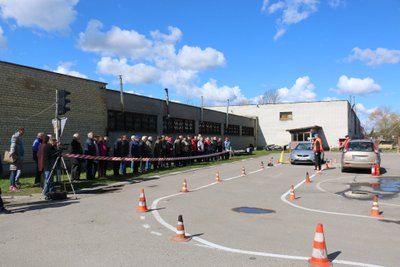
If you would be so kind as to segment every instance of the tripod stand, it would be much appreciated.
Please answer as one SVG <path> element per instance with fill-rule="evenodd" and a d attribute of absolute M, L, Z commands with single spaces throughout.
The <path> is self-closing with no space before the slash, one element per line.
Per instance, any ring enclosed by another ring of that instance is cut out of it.
<path fill-rule="evenodd" d="M 61 151 L 57 151 L 57 158 L 54 163 L 52 168 L 48 176 L 45 180 L 45 181 L 42 192 L 42 197 L 45 196 L 45 192 L 48 190 L 50 179 L 52 179 L 53 174 L 59 170 L 59 167 L 66 172 L 69 182 L 71 186 L 72 191 L 74 195 L 74 198 L 77 199 L 75 191 L 69 174 Z M 60 167 L 58 164 L 59 162 L 61 165 Z"/>

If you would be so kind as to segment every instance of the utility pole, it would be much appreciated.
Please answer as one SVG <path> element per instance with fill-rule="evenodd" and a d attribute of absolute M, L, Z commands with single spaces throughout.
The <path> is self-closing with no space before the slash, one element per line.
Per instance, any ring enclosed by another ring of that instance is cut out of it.
<path fill-rule="evenodd" d="M 167 114 L 167 118 L 170 118 L 170 112 L 169 103 L 169 99 L 168 88 L 165 88 L 166 96 L 166 100 Z"/>
<path fill-rule="evenodd" d="M 230 103 L 229 99 L 227 99 L 227 103 L 226 118 L 226 123 L 225 121 L 226 127 L 225 126 L 226 130 L 228 128 L 229 120 L 229 101 Z"/>
<path fill-rule="evenodd" d="M 204 117 L 204 107 L 203 96 L 201 96 L 201 112 L 200 116 L 201 114 L 200 119 L 201 123 L 203 123 Z"/>
<path fill-rule="evenodd" d="M 122 75 L 119 75 L 120 83 L 120 97 L 121 111 L 124 112 L 124 103 L 123 90 L 123 86 Z"/>

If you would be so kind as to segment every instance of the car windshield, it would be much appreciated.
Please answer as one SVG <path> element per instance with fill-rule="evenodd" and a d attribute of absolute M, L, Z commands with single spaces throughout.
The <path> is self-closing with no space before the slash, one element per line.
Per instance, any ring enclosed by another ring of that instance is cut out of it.
<path fill-rule="evenodd" d="M 374 151 L 373 144 L 372 142 L 350 142 L 349 144 L 348 151 L 359 151 L 368 152 L 372 152 Z"/>
<path fill-rule="evenodd" d="M 296 146 L 295 150 L 312 150 L 312 143 L 300 143 Z"/>

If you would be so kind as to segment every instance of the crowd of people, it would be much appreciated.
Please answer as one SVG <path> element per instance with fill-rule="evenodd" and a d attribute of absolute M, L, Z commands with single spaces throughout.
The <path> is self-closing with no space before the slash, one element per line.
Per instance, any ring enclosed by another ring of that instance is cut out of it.
<path fill-rule="evenodd" d="M 185 166 L 196 161 L 212 161 L 230 157 L 230 153 L 207 156 L 207 155 L 225 151 L 232 151 L 231 141 L 226 137 L 224 141 L 220 138 L 215 137 L 204 137 L 200 134 L 196 136 L 184 136 L 180 135 L 173 138 L 167 135 L 157 136 L 154 141 L 152 136 L 131 135 L 130 140 L 127 135 L 120 136 L 113 144 L 109 143 L 108 137 L 99 135 L 89 132 L 85 141 L 81 142 L 80 133 L 74 133 L 68 150 L 69 154 L 81 155 L 128 158 L 140 159 L 135 161 L 125 160 L 115 161 L 75 158 L 69 158 L 71 167 L 71 177 L 72 181 L 80 180 L 83 167 L 86 171 L 86 179 L 91 180 L 106 176 L 107 167 L 112 167 L 114 176 L 125 175 L 129 173 L 135 175 L 162 168 L 167 168 Z M 48 194 L 54 190 L 53 176 L 59 177 L 62 161 L 58 160 L 63 153 L 57 140 L 51 135 L 40 132 L 32 143 L 32 157 L 36 166 L 35 179 L 34 183 L 41 186 L 44 195 L 48 198 Z M 19 179 L 21 176 L 25 153 L 23 138 L 25 128 L 18 128 L 11 138 L 10 155 L 11 159 L 9 171 L 10 191 L 17 191 L 20 187 Z M 5 208 L 0 205 L 0 212 Z M 166 158 L 176 158 L 171 161 Z M 203 156 L 196 158 L 192 156 Z"/>

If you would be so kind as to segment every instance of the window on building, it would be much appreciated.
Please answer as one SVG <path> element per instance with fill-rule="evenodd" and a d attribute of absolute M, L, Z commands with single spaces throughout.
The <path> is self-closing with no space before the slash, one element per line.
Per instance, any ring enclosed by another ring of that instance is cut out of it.
<path fill-rule="evenodd" d="M 221 124 L 219 123 L 204 121 L 199 123 L 199 133 L 204 134 L 213 134 L 220 135 L 221 133 Z"/>
<path fill-rule="evenodd" d="M 130 131 L 153 132 L 157 132 L 157 116 L 153 115 L 137 113 L 115 111 L 113 110 L 108 110 L 108 127 L 109 131 Z"/>
<path fill-rule="evenodd" d="M 224 130 L 225 135 L 239 135 L 240 133 L 240 126 L 238 125 L 233 125 L 229 124 L 227 128 L 225 124 L 225 132 Z"/>
<path fill-rule="evenodd" d="M 183 133 L 190 134 L 194 134 L 195 127 L 194 126 L 194 120 L 190 120 L 177 118 L 167 118 L 165 117 L 163 121 L 163 132 L 166 133 L 174 133 L 178 134 Z"/>
<path fill-rule="evenodd" d="M 282 121 L 289 120 L 293 120 L 293 117 L 292 112 L 280 112 L 280 120 Z"/>
<path fill-rule="evenodd" d="M 242 126 L 242 136 L 254 136 L 254 129 L 255 128 L 251 127 Z"/>

